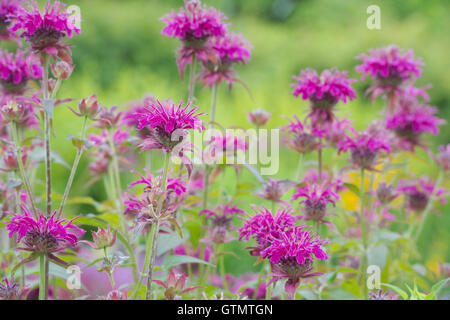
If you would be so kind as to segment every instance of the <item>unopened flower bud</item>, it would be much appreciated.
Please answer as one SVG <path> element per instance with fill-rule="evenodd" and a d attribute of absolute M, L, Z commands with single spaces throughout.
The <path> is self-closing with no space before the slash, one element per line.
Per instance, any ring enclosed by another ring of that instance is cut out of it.
<path fill-rule="evenodd" d="M 68 63 L 64 61 L 60 61 L 55 64 L 57 65 L 52 65 L 51 68 L 54 76 L 58 79 L 65 80 L 69 78 L 73 71 L 73 66 Z"/>
<path fill-rule="evenodd" d="M 20 122 L 23 117 L 25 113 L 25 109 L 23 105 L 21 104 L 15 103 L 17 102 L 13 100 L 9 100 L 8 103 L 1 107 L 1 113 L 4 119 L 8 122 L 13 121 Z"/>
<path fill-rule="evenodd" d="M 81 116 L 85 116 L 89 118 L 90 119 L 94 119 L 98 114 L 100 110 L 100 108 L 97 100 L 97 96 L 94 94 L 86 98 L 82 99 L 78 105 L 78 109 L 79 111 L 78 113 L 74 112 L 78 115 Z"/>
<path fill-rule="evenodd" d="M 247 119 L 248 117 L 249 122 L 258 127 L 264 126 L 267 123 L 270 118 L 271 114 L 268 112 L 260 108 L 252 111 L 247 114 Z"/>
<path fill-rule="evenodd" d="M 113 246 L 116 240 L 117 230 L 113 233 L 110 229 L 109 225 L 107 229 L 101 229 L 99 228 L 97 232 L 92 232 L 93 239 L 96 247 L 97 249 L 101 249 Z"/>

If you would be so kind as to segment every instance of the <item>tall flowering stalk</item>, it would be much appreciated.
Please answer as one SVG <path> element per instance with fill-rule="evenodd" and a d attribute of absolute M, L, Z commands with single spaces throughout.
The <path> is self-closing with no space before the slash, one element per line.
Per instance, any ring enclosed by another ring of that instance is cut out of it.
<path fill-rule="evenodd" d="M 214 56 L 217 60 L 217 54 L 208 41 L 212 37 L 220 37 L 225 35 L 227 28 L 227 24 L 222 21 L 228 19 L 220 12 L 211 7 L 207 8 L 198 0 L 185 0 L 185 7 L 180 9 L 178 13 L 172 10 L 170 14 L 166 15 L 160 19 L 166 24 L 162 31 L 163 35 L 180 39 L 181 45 L 177 52 L 177 60 L 178 70 L 182 79 L 184 76 L 184 71 L 187 64 L 191 64 L 190 73 L 190 77 L 188 87 L 188 102 L 192 102 L 194 94 L 196 61 L 207 61 Z"/>
<path fill-rule="evenodd" d="M 135 116 L 138 122 L 138 129 L 141 130 L 145 128 L 147 132 L 140 145 L 142 150 L 160 149 L 164 151 L 165 158 L 160 189 L 164 194 L 167 188 L 170 157 L 173 150 L 188 134 L 187 130 L 192 129 L 201 131 L 205 128 L 198 118 L 200 114 L 196 114 L 197 107 L 192 108 L 189 104 L 183 107 L 182 101 L 177 105 L 170 100 L 162 102 L 155 100 L 146 105 L 142 112 L 137 112 Z M 149 300 L 152 296 L 152 283 L 154 266 L 156 257 L 157 243 L 161 220 L 164 216 L 162 212 L 165 196 L 159 196 L 156 209 L 151 207 L 153 218 L 150 234 L 146 246 L 146 255 L 143 273 L 147 272 L 147 280 L 146 299 Z M 140 290 L 137 287 L 136 291 Z"/>

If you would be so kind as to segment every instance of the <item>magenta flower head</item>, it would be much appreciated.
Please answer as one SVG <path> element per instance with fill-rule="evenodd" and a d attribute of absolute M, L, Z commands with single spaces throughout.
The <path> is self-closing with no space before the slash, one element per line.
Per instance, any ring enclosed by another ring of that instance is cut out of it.
<path fill-rule="evenodd" d="M 401 180 L 397 190 L 405 195 L 406 202 L 408 207 L 411 211 L 420 212 L 424 211 L 427 207 L 429 202 L 431 201 L 431 197 L 433 196 L 440 200 L 441 203 L 446 203 L 446 190 L 442 188 L 436 186 L 434 181 L 429 178 L 425 176 L 423 176 L 416 181 L 405 180 Z"/>
<path fill-rule="evenodd" d="M 447 146 L 442 145 L 438 147 L 438 154 L 434 156 L 434 159 L 436 163 L 441 169 L 445 171 L 449 171 L 450 169 L 450 144 L 445 145 Z"/>
<path fill-rule="evenodd" d="M 257 127 L 261 127 L 265 125 L 269 120 L 272 114 L 268 112 L 263 109 L 259 108 L 247 113 L 247 118 L 250 123 Z"/>
<path fill-rule="evenodd" d="M 296 193 L 294 193 L 291 200 L 293 201 L 301 198 L 305 198 L 300 203 L 303 207 L 304 215 L 300 219 L 307 220 L 312 220 L 334 227 L 329 221 L 323 219 L 328 215 L 328 211 L 327 207 L 329 203 L 334 206 L 336 205 L 336 200 L 339 200 L 339 195 L 334 192 L 330 186 L 325 182 L 321 184 L 316 184 L 306 183 L 304 186 L 298 187 Z"/>
<path fill-rule="evenodd" d="M 389 115 L 386 120 L 386 128 L 394 132 L 398 139 L 398 149 L 405 150 L 414 151 L 415 146 L 421 146 L 427 148 L 421 140 L 422 135 L 425 133 L 429 133 L 436 136 L 439 132 L 438 126 L 446 123 L 446 121 L 435 116 L 438 111 L 437 108 L 422 104 L 417 104 L 414 106 L 408 104 L 392 114 Z"/>
<path fill-rule="evenodd" d="M 308 116 L 314 124 L 321 124 L 324 122 L 332 122 L 334 118 L 332 110 L 339 100 L 346 104 L 348 100 L 356 99 L 356 94 L 351 85 L 356 79 L 349 79 L 346 72 L 335 69 L 325 70 L 319 75 L 314 69 L 309 69 L 302 70 L 299 76 L 292 76 L 297 82 L 291 85 L 294 87 L 293 94 L 296 98 L 301 95 L 303 100 L 309 100 L 311 104 L 311 111 Z"/>
<path fill-rule="evenodd" d="M 321 275 L 321 273 L 313 273 L 313 261 L 314 257 L 320 260 L 327 260 L 328 256 L 322 248 L 323 245 L 329 243 L 329 241 L 320 239 L 318 235 L 313 235 L 310 231 L 306 230 L 306 226 L 296 226 L 284 232 L 278 237 L 270 237 L 271 244 L 261 252 L 261 256 L 270 260 L 272 271 L 272 278 L 269 283 L 270 284 L 282 279 L 288 278 L 285 286 L 285 290 L 288 295 L 289 299 L 293 299 L 295 294 L 295 289 L 299 286 L 301 279 Z"/>
<path fill-rule="evenodd" d="M 149 130 L 148 134 L 140 145 L 141 150 L 161 149 L 167 152 L 171 152 L 176 145 L 183 141 L 188 133 L 187 130 L 192 129 L 200 131 L 205 129 L 201 121 L 198 117 L 204 113 L 196 114 L 198 107 L 190 107 L 190 102 L 184 107 L 182 101 L 177 105 L 173 103 L 171 99 L 162 102 L 158 100 L 145 107 L 144 111 L 136 113 L 136 119 L 139 121 L 138 130 L 145 128 Z"/>
<path fill-rule="evenodd" d="M 302 124 L 295 114 L 289 125 L 282 128 L 282 131 L 287 133 L 288 137 L 284 141 L 288 147 L 300 153 L 308 153 L 321 148 L 322 146 L 319 139 L 324 137 L 324 131 L 317 128 L 313 128 L 308 124 Z"/>
<path fill-rule="evenodd" d="M 232 218 L 237 214 L 243 215 L 246 212 L 236 206 L 233 206 L 229 203 L 224 203 L 224 204 L 217 206 L 215 210 L 205 209 L 200 211 L 199 215 L 205 215 L 206 220 L 211 222 L 208 227 L 208 231 L 211 237 L 211 241 L 215 243 L 225 243 L 234 240 L 229 234 L 232 230 L 236 229 L 232 226 Z"/>
<path fill-rule="evenodd" d="M 398 197 L 398 194 L 395 189 L 392 185 L 389 185 L 383 182 L 384 183 L 380 183 L 375 191 L 375 195 L 378 203 L 383 205 L 387 204 L 391 202 L 396 198 Z"/>
<path fill-rule="evenodd" d="M 14 121 L 17 127 L 25 129 L 38 128 L 38 121 L 33 109 L 33 106 L 22 97 L 19 96 L 11 99 L 8 96 L 4 101 L 0 101 L 0 123 L 9 123 Z"/>
<path fill-rule="evenodd" d="M 84 231 L 71 223 L 77 218 L 67 221 L 55 218 L 56 212 L 50 217 L 46 217 L 40 214 L 37 220 L 25 205 L 20 205 L 24 214 L 14 214 L 8 224 L 7 229 L 11 238 L 13 234 L 17 234 L 17 244 L 23 240 L 24 247 L 20 249 L 40 253 L 53 253 L 63 250 L 68 247 L 76 247 L 79 237 L 84 234 Z"/>
<path fill-rule="evenodd" d="M 351 121 L 345 118 L 340 120 L 336 118 L 336 120 L 322 127 L 324 130 L 325 139 L 330 146 L 337 147 L 340 141 L 344 140 L 348 134 L 348 133 L 355 134 L 355 129 L 351 126 Z"/>
<path fill-rule="evenodd" d="M 261 256 L 261 251 L 271 244 L 271 237 L 280 237 L 283 232 L 294 227 L 296 221 L 295 217 L 291 214 L 291 209 L 283 208 L 280 207 L 274 216 L 267 208 L 263 207 L 260 208 L 255 206 L 253 209 L 257 214 L 253 216 L 247 213 L 241 217 L 245 221 L 243 227 L 238 230 L 240 235 L 239 240 L 245 239 L 247 241 L 251 238 L 255 239 L 258 245 L 257 247 L 250 247 L 251 250 L 250 255 Z"/>
<path fill-rule="evenodd" d="M 4 93 L 7 94 L 20 95 L 26 92 L 28 81 L 34 79 L 38 79 L 42 77 L 42 69 L 38 57 L 33 54 L 28 54 L 25 52 L 18 49 L 15 54 L 11 53 L 6 50 L 0 50 L 0 83 Z"/>
<path fill-rule="evenodd" d="M 26 286 L 25 288 L 20 288 L 20 287 L 19 283 L 15 282 L 13 277 L 9 280 L 5 276 L 0 282 L 0 300 L 20 300 L 25 299 L 30 289 Z"/>
<path fill-rule="evenodd" d="M 244 64 L 249 61 L 251 55 L 250 51 L 251 45 L 241 34 L 228 33 L 223 37 L 219 37 L 214 40 L 209 40 L 212 42 L 211 45 L 218 55 L 218 59 L 214 58 L 203 62 L 204 69 L 200 76 L 204 86 L 208 85 L 211 89 L 215 85 L 219 85 L 223 80 L 226 81 L 231 89 L 234 82 L 239 80 L 233 67 L 234 64 L 239 63 Z"/>
<path fill-rule="evenodd" d="M 17 14 L 17 13 L 22 5 L 23 1 L 21 0 L 1 0 L 0 3 L 0 40 L 8 41 L 12 38 L 15 38 L 15 34 L 10 32 L 8 29 Z"/>
<path fill-rule="evenodd" d="M 11 33 L 21 29 L 22 31 L 21 36 L 27 40 L 31 45 L 32 49 L 39 52 L 45 52 L 50 55 L 55 57 L 57 56 L 70 62 L 70 58 L 67 54 L 68 46 L 62 43 L 62 39 L 66 36 L 70 39 L 74 33 L 79 35 L 81 31 L 76 22 L 77 16 L 70 13 L 61 2 L 55 1 L 53 4 L 48 1 L 42 14 L 36 2 L 32 0 L 29 0 L 29 7 L 21 7 L 17 13 L 16 19 L 10 28 Z"/>
<path fill-rule="evenodd" d="M 383 153 L 388 153 L 392 150 L 390 144 L 383 131 L 373 130 L 370 127 L 368 130 L 357 133 L 352 137 L 348 135 L 345 140 L 341 141 L 338 145 L 339 149 L 339 153 L 349 151 L 351 154 L 351 161 L 355 167 L 368 170 L 376 170 L 373 168 L 377 165 L 377 161 Z"/>
<path fill-rule="evenodd" d="M 369 50 L 369 54 L 363 54 L 355 58 L 363 62 L 363 64 L 356 67 L 356 71 L 363 74 L 361 79 L 364 80 L 367 74 L 374 79 L 373 85 L 368 89 L 367 93 L 371 93 L 372 100 L 373 99 L 382 94 L 392 92 L 410 80 L 421 76 L 421 67 L 423 63 L 421 59 L 415 58 L 412 50 L 408 50 L 405 54 L 400 52 L 400 48 L 394 45 Z"/>
<path fill-rule="evenodd" d="M 198 0 L 185 0 L 185 8 L 181 8 L 177 14 L 174 10 L 169 14 L 165 15 L 160 19 L 167 25 L 162 29 L 162 34 L 169 37 L 179 38 L 182 44 L 177 53 L 177 61 L 179 72 L 183 79 L 184 70 L 187 64 L 191 63 L 194 56 L 198 60 L 207 62 L 211 56 L 218 56 L 208 41 L 212 37 L 222 37 L 226 35 L 227 24 L 222 21 L 228 19 L 222 13 L 211 7 L 207 8 Z"/>

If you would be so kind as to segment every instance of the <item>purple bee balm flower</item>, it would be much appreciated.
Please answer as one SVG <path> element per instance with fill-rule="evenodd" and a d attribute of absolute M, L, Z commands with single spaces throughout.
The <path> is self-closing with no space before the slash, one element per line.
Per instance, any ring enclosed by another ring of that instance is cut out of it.
<path fill-rule="evenodd" d="M 207 8 L 197 0 L 185 1 L 185 8 L 180 8 L 178 14 L 174 11 L 162 17 L 161 21 L 165 22 L 166 26 L 162 29 L 162 34 L 169 37 L 179 38 L 183 44 L 177 52 L 177 61 L 179 72 L 183 79 L 184 70 L 187 64 L 191 63 L 194 56 L 198 60 L 207 62 L 212 56 L 217 58 L 217 54 L 208 41 L 212 37 L 220 37 L 225 36 L 227 28 L 227 23 L 222 22 L 228 18 L 212 7 Z"/>
<path fill-rule="evenodd" d="M 323 219 L 328 215 L 327 208 L 328 204 L 335 206 L 336 204 L 336 200 L 339 200 L 339 195 L 334 192 L 330 186 L 325 182 L 321 184 L 314 184 L 306 183 L 304 186 L 298 187 L 296 193 L 294 193 L 291 199 L 293 201 L 299 198 L 306 198 L 299 203 L 303 205 L 304 216 L 300 217 L 301 219 L 306 220 L 313 220 L 327 225 L 335 229 L 334 225 L 330 222 Z"/>
<path fill-rule="evenodd" d="M 162 149 L 170 153 L 174 147 L 181 142 L 187 134 L 187 129 L 194 129 L 200 131 L 205 129 L 201 121 L 198 117 L 204 113 L 196 114 L 198 107 L 190 107 L 190 102 L 184 107 L 182 101 L 176 106 L 170 99 L 163 102 L 156 100 L 155 103 L 150 103 L 143 112 L 136 113 L 136 118 L 139 124 L 138 130 L 145 128 L 149 130 L 149 132 L 140 145 L 141 150 Z"/>
<path fill-rule="evenodd" d="M 25 247 L 19 249 L 41 253 L 52 253 L 61 251 L 68 247 L 76 247 L 79 237 L 84 234 L 83 230 L 72 224 L 76 218 L 69 221 L 55 218 L 56 212 L 51 216 L 47 217 L 39 213 L 39 219 L 35 218 L 26 206 L 20 205 L 24 214 L 14 214 L 6 227 L 9 232 L 10 239 L 15 234 L 17 234 L 17 243 L 21 242 L 22 238 Z"/>
<path fill-rule="evenodd" d="M 6 94 L 21 95 L 26 91 L 28 81 L 32 79 L 38 79 L 42 77 L 42 69 L 38 57 L 33 54 L 29 54 L 19 49 L 15 53 L 11 53 L 6 50 L 0 50 L 0 83 L 4 93 Z"/>
<path fill-rule="evenodd" d="M 262 187 L 262 191 L 255 194 L 267 200 L 272 201 L 279 203 L 284 203 L 281 199 L 282 197 L 287 191 L 291 186 L 291 185 L 288 180 L 276 180 L 269 178 L 268 177 L 268 181 L 263 183 Z"/>
<path fill-rule="evenodd" d="M 379 205 L 383 205 L 387 204 L 391 202 L 396 198 L 398 197 L 398 194 L 395 189 L 392 185 L 389 185 L 383 182 L 384 183 L 380 183 L 375 191 L 375 195 L 378 203 Z M 377 203 L 375 203 L 375 206 L 377 206 Z"/>
<path fill-rule="evenodd" d="M 303 100 L 309 100 L 311 103 L 311 111 L 307 117 L 315 124 L 321 124 L 325 122 L 331 122 L 334 120 L 333 107 L 341 100 L 344 104 L 349 100 L 356 98 L 356 93 L 351 84 L 357 80 L 348 78 L 347 72 L 335 69 L 325 70 L 319 75 L 315 70 L 307 68 L 301 71 L 300 76 L 292 76 L 297 82 L 291 85 L 294 87 L 293 94 L 296 98 L 301 95 Z"/>
<path fill-rule="evenodd" d="M 334 177 L 334 176 L 324 170 L 321 173 L 321 178 L 319 182 L 319 177 L 318 170 L 313 168 L 309 168 L 311 169 L 306 170 L 304 174 L 303 181 L 307 184 L 319 184 L 323 182 L 336 193 L 339 193 L 346 189 L 342 177 L 338 175 Z"/>
<path fill-rule="evenodd" d="M 345 140 L 341 141 L 338 145 L 339 149 L 339 153 L 343 152 L 350 151 L 351 155 L 351 162 L 358 168 L 370 170 L 374 170 L 376 164 L 378 159 L 383 152 L 389 153 L 392 150 L 388 139 L 386 139 L 384 131 L 374 129 L 369 126 L 368 130 L 357 133 L 352 136 L 347 136 Z"/>
<path fill-rule="evenodd" d="M 75 16 L 70 15 L 69 11 L 65 8 L 65 4 L 56 1 L 52 4 L 48 2 L 43 13 L 41 13 L 36 2 L 31 0 L 29 2 L 29 8 L 25 7 L 21 7 L 18 12 L 12 25 L 9 30 L 15 32 L 20 29 L 23 31 L 21 35 L 31 44 L 32 49 L 40 52 L 43 51 L 55 57 L 58 56 L 64 60 L 71 60 L 65 51 L 68 50 L 68 46 L 63 44 L 61 41 L 65 36 L 71 38 L 73 33 L 80 34 L 81 30 L 75 22 Z"/>
<path fill-rule="evenodd" d="M 15 17 L 17 13 L 22 6 L 23 0 L 1 0 L 0 3 L 0 40 L 7 41 L 11 40 L 11 39 L 16 37 L 14 33 L 11 33 L 8 29 Z"/>
<path fill-rule="evenodd" d="M 264 207 L 259 208 L 255 206 L 253 210 L 257 213 L 254 217 L 247 213 L 241 217 L 245 222 L 243 227 L 238 230 L 240 235 L 239 240 L 245 239 L 247 242 L 250 238 L 254 238 L 258 242 L 258 247 L 251 247 L 251 255 L 260 256 L 261 251 L 265 249 L 271 242 L 271 237 L 278 237 L 286 230 L 293 228 L 296 222 L 296 218 L 291 213 L 291 209 L 279 208 L 274 217 L 274 215 L 269 210 Z"/>
<path fill-rule="evenodd" d="M 310 231 L 306 230 L 306 226 L 296 226 L 284 232 L 278 237 L 271 237 L 271 244 L 261 252 L 262 257 L 269 259 L 272 269 L 272 278 L 268 285 L 282 279 L 286 278 L 288 279 L 285 285 L 285 289 L 289 299 L 293 299 L 295 294 L 295 289 L 299 286 L 301 279 L 321 275 L 321 273 L 313 273 L 313 261 L 314 257 L 320 260 L 327 260 L 328 256 L 322 248 L 323 245 L 329 243 L 329 241 L 320 239 L 318 235 L 313 235 Z"/>
<path fill-rule="evenodd" d="M 9 96 L 5 96 L 4 99 L 0 98 L 0 123 L 7 124 L 14 121 L 17 126 L 22 129 L 28 129 L 39 128 L 39 123 L 34 111 L 33 105 L 27 101 L 28 100 L 21 96 L 17 96 L 13 98 Z"/>
<path fill-rule="evenodd" d="M 247 113 L 247 118 L 249 122 L 257 127 L 261 127 L 263 126 L 269 121 L 271 114 L 263 109 L 259 108 Z"/>
<path fill-rule="evenodd" d="M 442 145 L 438 147 L 439 154 L 438 152 L 438 154 L 434 156 L 434 159 L 437 164 L 441 169 L 445 171 L 449 171 L 450 169 L 450 144 L 445 145 L 447 146 Z"/>
<path fill-rule="evenodd" d="M 375 292 L 369 292 L 369 300 L 398 300 L 398 295 L 393 295 L 387 291 L 385 293 L 381 288 L 379 291 Z"/>
<path fill-rule="evenodd" d="M 394 45 L 369 50 L 369 55 L 363 54 L 355 58 L 363 62 L 363 64 L 356 67 L 356 71 L 363 74 L 361 79 L 364 80 L 366 75 L 370 75 L 374 80 L 374 82 L 367 92 L 372 94 L 372 99 L 382 94 L 392 92 L 408 81 L 421 76 L 421 69 L 420 67 L 424 65 L 422 60 L 414 57 L 413 50 L 409 50 L 403 54 L 400 52 L 400 48 Z"/>
<path fill-rule="evenodd" d="M 310 125 L 302 124 L 295 114 L 289 125 L 288 125 L 281 129 L 289 135 L 284 141 L 288 147 L 300 153 L 308 153 L 320 149 L 322 146 L 319 139 L 324 137 L 324 131 L 314 127 L 312 129 Z"/>
<path fill-rule="evenodd" d="M 433 196 L 440 200 L 441 203 L 446 203 L 446 190 L 435 185 L 435 182 L 426 176 L 422 176 L 421 178 L 416 181 L 406 180 L 401 180 L 398 187 L 397 191 L 403 193 L 406 197 L 406 202 L 409 209 L 416 212 L 422 212 L 427 208 L 428 204 Z"/>
<path fill-rule="evenodd" d="M 249 61 L 251 55 L 250 51 L 251 45 L 241 34 L 228 33 L 223 37 L 219 37 L 214 40 L 210 40 L 212 48 L 218 53 L 218 59 L 214 58 L 207 61 L 203 61 L 204 71 L 200 74 L 200 78 L 205 86 L 209 85 L 211 89 L 215 85 L 219 85 L 224 79 L 229 85 L 231 90 L 234 81 L 239 81 L 233 68 L 233 64 L 238 63 L 244 64 Z"/>
<path fill-rule="evenodd" d="M 210 225 L 207 230 L 211 237 L 210 240 L 215 243 L 225 243 L 234 240 L 229 234 L 229 233 L 236 228 L 232 224 L 232 220 L 235 215 L 238 214 L 242 215 L 245 214 L 245 210 L 240 209 L 236 206 L 232 206 L 229 202 L 221 205 L 217 206 L 215 210 L 205 209 L 200 211 L 199 215 L 205 215 L 206 220 L 210 221 Z"/>
<path fill-rule="evenodd" d="M 425 133 L 429 133 L 436 136 L 439 132 L 438 126 L 446 123 L 446 121 L 435 116 L 438 111 L 437 108 L 422 104 L 412 105 L 408 104 L 392 114 L 389 115 L 386 120 L 386 128 L 393 131 L 399 140 L 398 149 L 414 151 L 415 146 L 420 146 L 427 148 L 421 140 L 422 135 Z"/>
<path fill-rule="evenodd" d="M 348 133 L 355 134 L 355 129 L 351 125 L 351 121 L 345 118 L 340 120 L 336 119 L 331 123 L 329 123 L 321 127 L 325 130 L 324 131 L 325 139 L 330 146 L 337 147 L 340 141 L 344 140 Z"/>
<path fill-rule="evenodd" d="M 21 289 L 19 284 L 18 283 L 14 281 L 14 277 L 13 277 L 9 280 L 5 276 L 0 283 L 0 300 L 20 300 L 25 299 L 25 298 L 28 293 L 30 289 L 27 287 Z"/>

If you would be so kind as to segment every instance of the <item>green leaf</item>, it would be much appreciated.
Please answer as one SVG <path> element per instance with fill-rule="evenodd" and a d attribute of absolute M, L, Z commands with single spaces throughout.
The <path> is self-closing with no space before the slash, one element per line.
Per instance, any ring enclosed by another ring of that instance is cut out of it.
<path fill-rule="evenodd" d="M 166 270 L 168 270 L 172 267 L 178 265 L 188 263 L 195 263 L 204 264 L 212 267 L 216 266 L 208 262 L 194 257 L 182 255 L 170 255 L 172 256 L 167 256 L 164 260 L 161 267 Z"/>
<path fill-rule="evenodd" d="M 360 191 L 359 187 L 356 186 L 356 185 L 349 183 L 344 183 L 344 186 L 348 188 L 349 190 L 350 191 L 356 195 L 358 197 L 360 197 Z"/>
<path fill-rule="evenodd" d="M 450 281 L 450 278 L 447 278 L 440 281 L 432 286 L 430 294 L 433 298 L 433 300 L 437 298 L 441 289 Z"/>
<path fill-rule="evenodd" d="M 406 300 L 408 300 L 408 294 L 404 291 L 396 286 L 388 284 L 382 283 L 381 284 L 381 285 L 389 288 L 393 290 L 403 297 Z"/>

